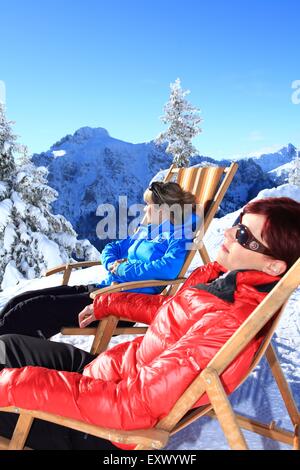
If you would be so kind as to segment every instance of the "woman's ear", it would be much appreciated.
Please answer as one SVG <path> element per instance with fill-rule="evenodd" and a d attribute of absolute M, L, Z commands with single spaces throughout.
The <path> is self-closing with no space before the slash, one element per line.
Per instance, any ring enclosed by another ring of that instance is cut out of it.
<path fill-rule="evenodd" d="M 285 272 L 287 268 L 287 265 L 285 261 L 279 260 L 271 260 L 267 261 L 263 269 L 264 272 L 270 275 L 275 276 L 279 276 Z"/>

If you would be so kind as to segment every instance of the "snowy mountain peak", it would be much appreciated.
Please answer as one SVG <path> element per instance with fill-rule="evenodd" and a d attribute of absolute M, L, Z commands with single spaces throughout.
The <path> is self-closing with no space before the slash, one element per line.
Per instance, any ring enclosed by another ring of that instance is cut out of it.
<path fill-rule="evenodd" d="M 87 141 L 90 142 L 99 143 L 111 138 L 107 130 L 101 127 L 95 128 L 90 127 L 86 126 L 75 131 L 73 135 L 69 134 L 65 136 L 60 140 L 53 145 L 50 149 L 51 151 L 55 151 L 59 150 L 63 147 L 81 144 L 85 145 Z"/>
<path fill-rule="evenodd" d="M 129 204 L 143 203 L 143 193 L 151 178 L 162 168 L 168 168 L 171 163 L 171 157 L 166 154 L 163 149 L 158 148 L 153 142 L 146 144 L 132 144 L 110 137 L 108 132 L 102 128 L 83 127 L 79 129 L 72 135 L 68 135 L 52 146 L 49 151 L 33 155 L 32 159 L 37 166 L 46 166 L 49 171 L 49 184 L 58 191 L 59 197 L 53 204 L 53 210 L 57 213 L 65 214 L 66 218 L 73 224 L 76 230 L 83 231 L 87 236 L 82 238 L 87 238 L 100 248 L 100 242 L 96 234 L 96 228 L 99 218 L 96 214 L 97 208 L 100 204 L 107 203 L 117 205 L 119 195 L 127 195 Z"/>
<path fill-rule="evenodd" d="M 288 145 L 283 147 L 275 152 L 258 155 L 252 157 L 255 162 L 261 167 L 263 171 L 268 172 L 280 166 L 290 162 L 295 158 L 297 151 L 296 147 L 290 143 Z"/>
<path fill-rule="evenodd" d="M 106 137 L 110 137 L 108 131 L 105 129 L 100 127 L 98 128 L 93 128 L 86 126 L 81 128 L 80 128 L 74 133 L 73 137 L 75 140 L 78 139 L 86 140 L 91 139 L 102 139 Z"/>

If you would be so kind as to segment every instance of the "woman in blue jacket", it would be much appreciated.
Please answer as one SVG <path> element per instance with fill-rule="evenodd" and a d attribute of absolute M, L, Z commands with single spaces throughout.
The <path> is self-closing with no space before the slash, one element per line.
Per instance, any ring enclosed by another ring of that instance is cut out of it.
<path fill-rule="evenodd" d="M 0 335 L 15 333 L 31 336 L 48 338 L 58 333 L 63 326 L 78 326 L 78 314 L 86 307 L 92 303 L 90 292 L 96 289 L 115 283 L 144 280 L 159 279 L 173 279 L 177 277 L 184 263 L 189 245 L 193 238 L 199 219 L 195 212 L 196 203 L 195 196 L 183 190 L 176 182 L 153 182 L 144 194 L 146 218 L 146 225 L 140 225 L 134 235 L 123 240 L 113 242 L 106 245 L 101 256 L 103 265 L 107 271 L 106 279 L 99 284 L 74 286 L 59 286 L 23 293 L 11 299 L 0 313 Z M 133 292 L 139 292 L 155 294 L 161 291 L 160 287 L 130 290 Z M 180 210 L 180 221 L 172 211 L 172 206 Z M 184 217 L 186 207 L 193 208 L 188 217 Z"/>

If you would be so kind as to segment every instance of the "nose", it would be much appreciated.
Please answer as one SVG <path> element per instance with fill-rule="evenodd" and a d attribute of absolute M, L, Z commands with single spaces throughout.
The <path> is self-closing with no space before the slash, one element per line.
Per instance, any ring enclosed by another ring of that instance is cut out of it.
<path fill-rule="evenodd" d="M 235 236 L 237 228 L 236 226 L 229 228 L 225 230 L 224 235 L 225 238 L 232 242 L 233 241 L 235 240 Z"/>

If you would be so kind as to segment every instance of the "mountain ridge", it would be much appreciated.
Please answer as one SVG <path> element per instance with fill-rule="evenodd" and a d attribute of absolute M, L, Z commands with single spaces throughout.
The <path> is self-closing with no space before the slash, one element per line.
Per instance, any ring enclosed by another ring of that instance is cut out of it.
<path fill-rule="evenodd" d="M 117 206 L 119 195 L 126 195 L 128 199 L 128 205 L 135 203 L 143 203 L 143 193 L 149 183 L 161 170 L 169 168 L 172 162 L 172 157 L 165 152 L 165 146 L 157 146 L 153 141 L 135 144 L 123 141 L 110 136 L 109 132 L 102 127 L 96 128 L 86 126 L 79 129 L 72 134 L 67 135 L 51 146 L 49 150 L 32 156 L 33 163 L 38 166 L 46 166 L 49 171 L 48 184 L 59 192 L 59 197 L 53 204 L 53 212 L 62 214 L 70 221 L 81 238 L 87 238 L 100 250 L 106 242 L 99 241 L 96 233 L 96 226 L 99 221 L 96 211 L 99 204 L 108 203 Z M 269 158 L 267 154 L 262 154 L 261 159 L 258 157 L 238 159 L 239 169 L 222 203 L 218 216 L 222 216 L 244 204 L 261 190 L 266 188 L 270 188 L 277 185 L 277 175 L 268 172 L 279 166 L 292 160 L 295 147 L 291 143 Z M 198 155 L 191 158 L 190 165 L 230 165 L 230 159 L 217 160 L 209 156 Z M 271 161 L 275 167 L 271 168 Z"/>

